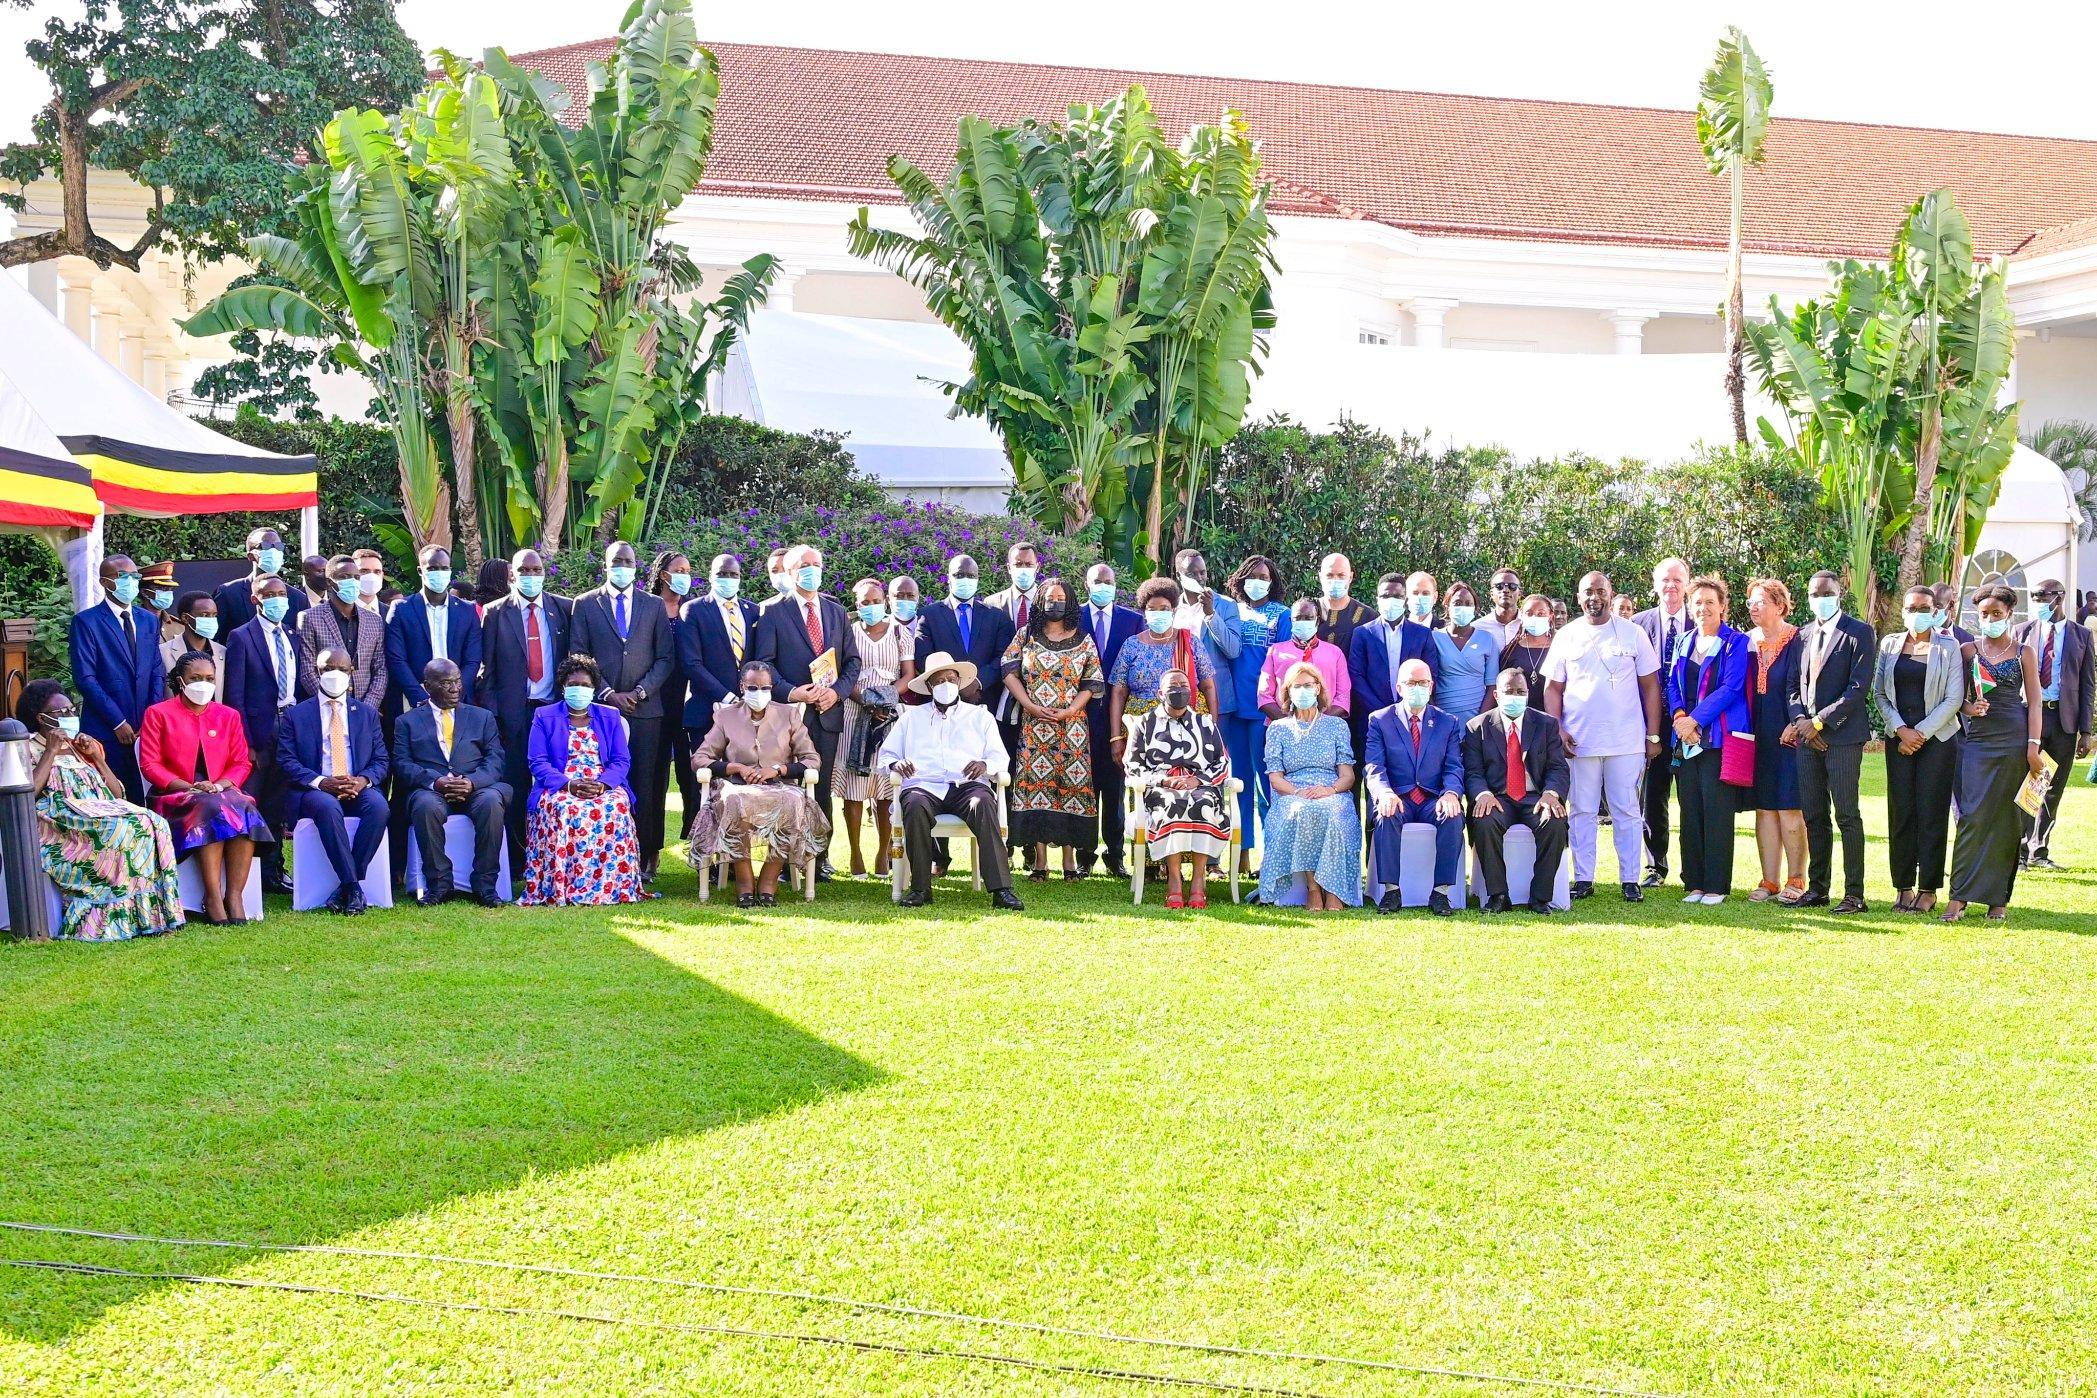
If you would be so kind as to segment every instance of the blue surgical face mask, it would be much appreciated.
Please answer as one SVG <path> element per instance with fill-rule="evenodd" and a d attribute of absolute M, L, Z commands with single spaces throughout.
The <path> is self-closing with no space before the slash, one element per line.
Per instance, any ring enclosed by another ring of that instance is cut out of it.
<path fill-rule="evenodd" d="M 1250 577 L 1243 580 L 1243 593 L 1247 600 L 1256 603 L 1263 602 L 1269 594 L 1271 587 L 1270 579 L 1260 577 Z"/>
<path fill-rule="evenodd" d="M 637 571 L 635 567 L 624 565 L 612 565 L 607 570 L 608 579 L 615 589 L 625 589 L 631 587 L 635 579 Z"/>
<path fill-rule="evenodd" d="M 189 624 L 191 629 L 201 638 L 209 641 L 216 636 L 218 629 L 218 619 L 214 616 L 192 618 Z"/>
<path fill-rule="evenodd" d="M 359 601 L 362 595 L 359 581 L 355 576 L 337 580 L 334 584 L 334 591 L 337 598 L 344 603 L 353 605 Z"/>
<path fill-rule="evenodd" d="M 1316 634 L 1316 621 L 1310 619 L 1296 618 L 1291 621 L 1291 636 L 1293 641 L 1300 646 L 1306 643 Z"/>
<path fill-rule="evenodd" d="M 453 575 L 451 569 L 425 569 L 422 575 L 425 588 L 429 593 L 441 596 L 450 589 Z"/>
<path fill-rule="evenodd" d="M 155 610 L 165 612 L 174 604 L 175 594 L 172 590 L 162 589 L 156 589 L 148 595 L 148 605 Z"/>
<path fill-rule="evenodd" d="M 1378 602 L 1378 612 L 1387 624 L 1396 625 L 1405 619 L 1407 611 L 1406 603 L 1404 597 L 1379 597 Z"/>
<path fill-rule="evenodd" d="M 1981 620 L 1978 624 L 1979 633 L 1989 639 L 2000 639 L 2008 630 L 2010 623 L 2007 618 L 1992 620 Z"/>
<path fill-rule="evenodd" d="M 564 687 L 562 693 L 564 703 L 570 711 L 581 712 L 589 708 L 594 698 L 594 690 L 588 685 L 569 685 Z"/>
<path fill-rule="evenodd" d="M 1524 615 L 1520 626 L 1524 633 L 1532 637 L 1541 637 L 1549 633 L 1552 621 L 1546 616 Z"/>
<path fill-rule="evenodd" d="M 1413 619 L 1424 622 L 1430 618 L 1434 607 L 1434 599 L 1430 596 L 1422 594 L 1408 595 L 1406 601 L 1407 607 Z"/>
<path fill-rule="evenodd" d="M 256 560 L 256 570 L 263 575 L 276 575 L 281 571 L 284 561 L 284 552 L 281 548 L 266 547 L 259 550 Z"/>
<path fill-rule="evenodd" d="M 898 621 L 907 623 L 915 619 L 918 613 L 919 601 L 915 598 L 896 598 L 892 604 L 893 614 Z"/>
<path fill-rule="evenodd" d="M 1474 606 L 1463 604 L 1452 604 L 1449 609 L 1449 613 L 1452 624 L 1459 628 L 1470 626 L 1475 618 L 1476 610 Z"/>
<path fill-rule="evenodd" d="M 1401 686 L 1406 707 L 1416 712 L 1423 711 L 1428 704 L 1431 696 L 1431 685 L 1413 683 Z"/>
<path fill-rule="evenodd" d="M 1111 584 L 1091 584 L 1088 590 L 1088 595 L 1093 607 L 1106 608 L 1113 605 L 1117 595 L 1116 588 Z"/>
<path fill-rule="evenodd" d="M 887 608 L 880 604 L 860 605 L 857 610 L 858 616 L 863 625 L 871 627 L 879 624 L 887 618 Z"/>
<path fill-rule="evenodd" d="M 1145 611 L 1144 620 L 1147 628 L 1153 635 L 1162 635 L 1171 628 L 1174 618 L 1173 611 L 1165 609 L 1150 609 Z"/>
<path fill-rule="evenodd" d="M 1324 596 L 1330 600 L 1337 601 L 1346 597 L 1349 589 L 1349 582 L 1345 579 L 1332 578 L 1323 580 L 1322 587 Z"/>
<path fill-rule="evenodd" d="M 1904 624 L 1909 633 L 1919 635 L 1932 630 L 1937 624 L 1937 614 L 1933 611 L 1924 612 L 1908 611 L 1903 614 Z"/>
<path fill-rule="evenodd" d="M 55 718 L 54 723 L 57 730 L 61 735 L 70 740 L 78 737 L 80 729 L 80 717 L 76 714 L 66 714 Z"/>
<path fill-rule="evenodd" d="M 1947 610 L 1939 608 L 1934 614 L 1934 625 L 1938 628 L 1944 628 L 1949 622 L 1949 614 Z"/>
<path fill-rule="evenodd" d="M 734 601 L 739 593 L 741 580 L 738 576 L 716 575 L 710 579 L 711 596 L 724 600 Z"/>
<path fill-rule="evenodd" d="M 688 572 L 682 572 L 674 571 L 667 574 L 668 585 L 674 595 L 681 596 L 689 594 L 692 584 L 692 575 Z"/>
<path fill-rule="evenodd" d="M 136 601 L 139 591 L 139 582 L 136 574 L 121 574 L 113 580 L 109 589 L 110 594 L 118 603 L 128 606 Z"/>
<path fill-rule="evenodd" d="M 823 569 L 816 565 L 805 565 L 798 568 L 795 573 L 795 580 L 801 590 L 812 593 L 820 590 L 823 579 Z"/>
<path fill-rule="evenodd" d="M 1839 596 L 1816 595 L 1809 599 L 1809 605 L 1813 615 L 1823 622 L 1832 619 L 1841 611 L 1841 600 Z"/>
<path fill-rule="evenodd" d="M 1310 685 L 1298 685 L 1292 687 L 1290 693 L 1293 707 L 1298 710 L 1304 710 L 1316 707 L 1318 702 L 1318 688 Z"/>
<path fill-rule="evenodd" d="M 950 578 L 950 585 L 953 597 L 957 600 L 967 602 L 973 599 L 977 593 L 979 581 L 976 577 L 957 576 Z"/>
<path fill-rule="evenodd" d="M 1508 721 L 1518 722 L 1527 711 L 1528 699 L 1525 694 L 1504 694 L 1499 696 L 1498 703 L 1501 712 Z"/>
<path fill-rule="evenodd" d="M 542 575 L 528 574 L 519 574 L 516 579 L 516 587 L 519 594 L 527 600 L 538 598 L 543 591 L 544 579 Z"/>
<path fill-rule="evenodd" d="M 1029 565 L 1017 565 L 1010 570 L 1012 583 L 1016 590 L 1026 592 L 1034 587 L 1037 575 L 1037 567 Z"/>
<path fill-rule="evenodd" d="M 2036 600 L 2032 603 L 2031 610 L 2033 619 L 2041 623 L 2046 623 L 2052 621 L 2054 614 L 2054 604 L 2049 601 Z"/>
<path fill-rule="evenodd" d="M 273 596 L 261 600 L 257 606 L 263 617 L 273 624 L 281 624 L 289 612 L 289 602 L 288 597 Z"/>

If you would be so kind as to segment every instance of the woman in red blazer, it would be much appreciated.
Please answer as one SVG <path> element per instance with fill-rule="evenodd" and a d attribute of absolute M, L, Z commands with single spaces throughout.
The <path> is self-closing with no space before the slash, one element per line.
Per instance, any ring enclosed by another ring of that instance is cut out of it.
<path fill-rule="evenodd" d="M 215 926 L 248 922 L 244 896 L 255 844 L 276 839 L 252 797 L 243 788 L 251 773 L 251 760 L 240 712 L 216 700 L 216 667 L 211 656 L 195 652 L 180 659 L 168 678 L 174 696 L 147 709 L 137 743 L 138 761 L 152 808 L 168 820 L 179 859 L 196 856 L 206 906 L 204 921 Z"/>

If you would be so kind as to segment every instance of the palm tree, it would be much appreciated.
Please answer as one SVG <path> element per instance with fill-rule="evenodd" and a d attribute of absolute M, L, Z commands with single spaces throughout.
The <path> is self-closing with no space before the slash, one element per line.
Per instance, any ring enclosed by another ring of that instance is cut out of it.
<path fill-rule="evenodd" d="M 1749 441 L 1745 409 L 1742 253 L 1745 169 L 1763 161 L 1773 90 L 1766 70 L 1742 30 L 1729 26 L 1712 65 L 1702 79 L 1696 117 L 1697 131 L 1711 172 L 1730 179 L 1730 223 L 1725 311 L 1727 366 L 1724 386 L 1730 398 L 1737 443 Z"/>
<path fill-rule="evenodd" d="M 2083 515 L 2082 536 L 2097 539 L 2097 423 L 2071 419 L 2049 420 L 2023 439 L 2023 444 L 2053 461 L 2066 475 Z"/>

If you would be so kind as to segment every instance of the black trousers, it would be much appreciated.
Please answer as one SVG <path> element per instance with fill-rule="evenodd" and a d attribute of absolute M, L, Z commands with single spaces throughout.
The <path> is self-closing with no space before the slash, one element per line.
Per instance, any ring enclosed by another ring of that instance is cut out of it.
<path fill-rule="evenodd" d="M 1530 830 L 1536 846 L 1530 894 L 1531 900 L 1549 900 L 1555 890 L 1558 872 L 1568 850 L 1569 822 L 1564 816 L 1541 821 L 1536 799 L 1532 796 L 1518 805 L 1498 792 L 1499 809 L 1489 816 L 1470 816 L 1468 822 L 1470 836 L 1488 898 L 1509 896 L 1504 849 L 1505 832 L 1517 824 Z"/>
<path fill-rule="evenodd" d="M 2071 779 L 2076 756 L 2077 735 L 2063 727 L 2059 705 L 2045 706 L 2042 713 L 2041 750 L 2055 759 L 2058 768 L 2046 796 L 2043 818 L 2038 824 L 2037 839 L 2033 838 L 2034 819 L 2019 812 L 2026 855 L 2032 858 L 2046 857 L 2057 820 L 2063 791 Z"/>
<path fill-rule="evenodd" d="M 1109 869 L 1121 867 L 1125 859 L 1126 829 L 1126 772 L 1114 759 L 1111 745 L 1101 743 L 1096 732 L 1091 735 L 1090 759 L 1094 790 L 1098 798 L 1100 823 L 1100 850 Z M 1088 872 L 1095 863 L 1095 851 L 1079 851 L 1079 865 Z"/>
<path fill-rule="evenodd" d="M 1643 800 L 1648 866 L 1664 879 L 1670 868 L 1668 847 L 1670 835 L 1669 797 L 1675 774 L 1668 745 L 1663 742 L 1661 754 L 1648 763 L 1645 776 Z M 1685 842 L 1682 858 L 1686 867 L 1689 856 Z M 1698 887 L 1691 881 L 1687 887 Z"/>
<path fill-rule="evenodd" d="M 1827 895 L 1832 884 L 1834 836 L 1838 827 L 1842 836 L 1845 894 L 1862 900 L 1865 884 L 1865 838 L 1860 806 L 1859 787 L 1863 744 L 1829 745 L 1824 751 L 1802 742 L 1797 749 L 1799 787 L 1808 843 L 1808 892 Z"/>
<path fill-rule="evenodd" d="M 509 788 L 499 784 L 474 792 L 462 806 L 453 806 L 429 787 L 410 791 L 402 805 L 421 854 L 425 888 L 439 893 L 467 886 L 477 895 L 490 898 L 496 896 Z M 445 825 L 453 814 L 463 814 L 471 821 L 475 834 L 473 867 L 469 872 L 469 882 L 462 885 L 445 849 Z"/>
<path fill-rule="evenodd" d="M 911 891 L 929 893 L 938 842 L 933 836 L 934 822 L 941 815 L 957 816 L 969 826 L 977 846 L 985 888 L 992 892 L 1011 888 L 1012 879 L 1006 850 L 999 836 L 998 793 L 985 782 L 961 782 L 952 784 L 942 798 L 920 787 L 902 791 L 901 806 Z"/>
<path fill-rule="evenodd" d="M 814 799 L 834 828 L 835 818 L 832 796 L 834 776 L 842 732 L 829 730 L 817 723 L 808 725 L 809 735 L 817 750 L 819 759 L 818 776 Z"/>
<path fill-rule="evenodd" d="M 1937 891 L 1944 886 L 1953 788 L 1957 769 L 1957 744 L 1949 739 L 1927 741 L 1917 753 L 1906 757 L 1899 752 L 1897 740 L 1889 736 L 1885 749 L 1891 880 L 1897 890 Z"/>
<path fill-rule="evenodd" d="M 531 724 L 536 712 L 547 704 L 561 702 L 555 698 L 542 702 L 527 699 L 522 721 L 514 732 L 506 728 L 500 733 L 504 746 L 504 782 L 513 793 L 506 815 L 513 880 L 521 880 L 525 869 L 528 810 L 528 796 L 533 784 L 528 752 Z"/>
<path fill-rule="evenodd" d="M 664 761 L 666 744 L 666 720 L 659 715 L 654 717 L 627 717 L 630 764 L 629 779 L 633 793 L 638 848 L 644 861 L 653 859 L 659 854 L 664 842 L 665 810 L 668 771 Z"/>
<path fill-rule="evenodd" d="M 255 800 L 264 819 L 278 836 L 277 842 L 261 846 L 259 850 L 267 876 L 273 879 L 283 877 L 290 822 L 286 818 L 286 784 L 278 765 L 274 745 L 251 748 L 251 769 L 242 789 Z"/>
<path fill-rule="evenodd" d="M 673 738 L 666 759 L 680 795 L 682 814 L 678 836 L 680 840 L 688 839 L 692 824 L 696 818 L 700 802 L 699 788 L 691 762 L 692 751 L 703 738 L 703 733 L 696 738 L 680 723 L 674 726 Z M 665 782 L 665 797 L 668 788 Z"/>
<path fill-rule="evenodd" d="M 1685 887 L 1706 893 L 1730 893 L 1733 875 L 1735 840 L 1734 818 L 1736 806 L 1732 788 L 1720 781 L 1721 755 L 1719 748 L 1709 747 L 1674 770 L 1674 782 L 1681 806 L 1681 870 Z"/>

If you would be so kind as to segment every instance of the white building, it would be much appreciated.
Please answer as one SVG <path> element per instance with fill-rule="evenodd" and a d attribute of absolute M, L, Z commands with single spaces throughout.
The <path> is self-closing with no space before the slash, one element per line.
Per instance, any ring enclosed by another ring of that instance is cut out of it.
<path fill-rule="evenodd" d="M 869 467 L 911 493 L 995 499 L 1003 475 L 994 439 L 977 424 L 947 422 L 945 400 L 918 376 L 960 371 L 961 351 L 929 318 L 912 287 L 849 256 L 843 227 L 862 204 L 899 223 L 907 217 L 883 169 L 891 153 L 944 172 L 960 115 L 1057 117 L 1071 101 L 1100 101 L 1139 81 L 1174 131 L 1237 108 L 1261 144 L 1278 229 L 1277 333 L 1252 407 L 1326 424 L 1341 412 L 1391 428 L 1431 429 L 1439 440 L 1664 459 L 1730 433 L 1717 360 L 1727 214 L 1725 184 L 1705 171 L 1690 112 L 722 43 L 721 128 L 705 181 L 676 213 L 670 232 L 721 275 L 760 251 L 783 259 L 774 295 L 722 392 L 725 405 L 785 426 L 845 430 Z M 1748 187 L 1746 289 L 1751 310 L 1821 292 L 1829 258 L 1883 256 L 1910 202 L 1932 188 L 1951 186 L 1974 225 L 1978 253 L 2006 257 L 2020 346 L 2015 384 L 2027 430 L 2055 417 L 2097 420 L 2097 143 L 1778 118 Z M 191 296 L 171 268 L 142 279 L 61 265 L 32 271 L 32 289 L 149 385 L 177 391 L 224 348 L 187 341 L 169 326 L 178 309 L 223 283 L 224 271 L 201 273 Z M 2065 485 L 2024 461 L 2018 498 L 2065 542 L 2074 512 Z M 610 39 L 516 56 L 577 92 Z M 2064 544 L 2027 528 L 2017 538 L 2018 561 L 2065 576 Z"/>

